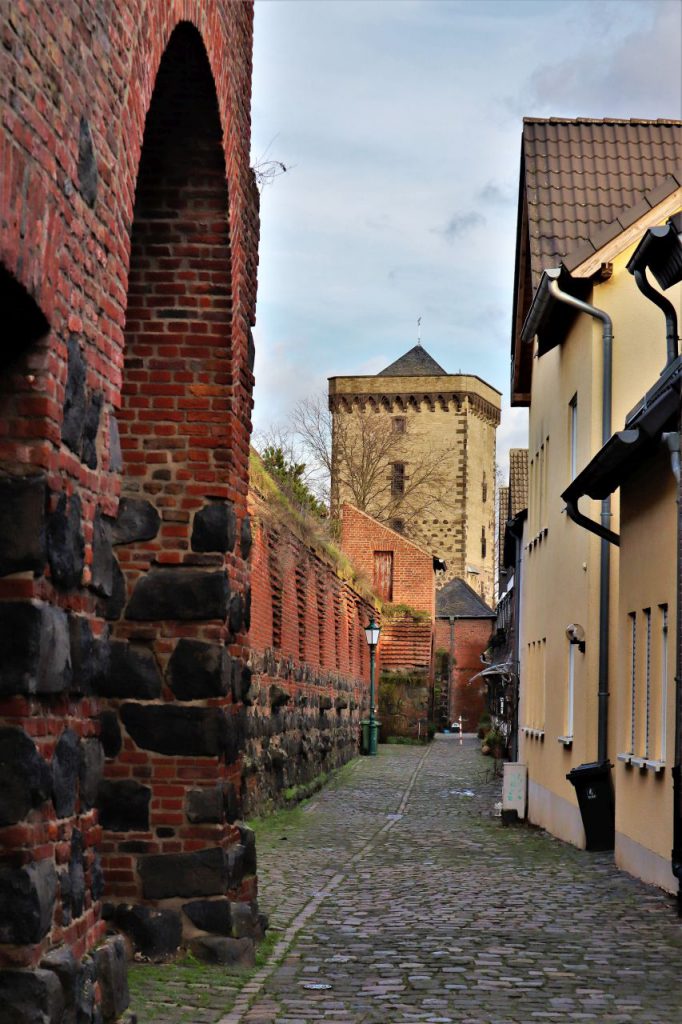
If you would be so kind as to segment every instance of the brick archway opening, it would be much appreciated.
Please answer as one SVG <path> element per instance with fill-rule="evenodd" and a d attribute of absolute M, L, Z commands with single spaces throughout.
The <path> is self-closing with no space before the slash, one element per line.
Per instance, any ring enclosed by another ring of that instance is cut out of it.
<path fill-rule="evenodd" d="M 160 64 L 145 127 L 133 218 L 120 424 L 122 486 L 118 517 L 110 526 L 115 557 L 113 595 L 102 608 L 112 635 L 102 735 L 108 762 L 98 798 L 106 888 L 112 919 L 147 956 L 164 956 L 184 941 L 203 942 L 216 933 L 236 942 L 259 937 L 253 834 L 239 822 L 244 710 L 238 699 L 246 628 L 243 559 L 236 549 L 237 525 L 233 496 L 240 483 L 233 479 L 229 414 L 233 400 L 231 263 L 228 194 L 222 130 L 214 81 L 201 37 L 193 26 L 184 22 L 175 29 Z"/>

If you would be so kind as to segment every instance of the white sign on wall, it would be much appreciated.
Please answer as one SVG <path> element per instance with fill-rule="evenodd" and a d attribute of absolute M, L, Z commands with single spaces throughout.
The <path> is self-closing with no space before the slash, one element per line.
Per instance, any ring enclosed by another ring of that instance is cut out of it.
<path fill-rule="evenodd" d="M 502 811 L 516 810 L 520 820 L 526 818 L 527 768 L 527 764 L 518 762 L 505 762 L 503 768 L 503 780 Z"/>

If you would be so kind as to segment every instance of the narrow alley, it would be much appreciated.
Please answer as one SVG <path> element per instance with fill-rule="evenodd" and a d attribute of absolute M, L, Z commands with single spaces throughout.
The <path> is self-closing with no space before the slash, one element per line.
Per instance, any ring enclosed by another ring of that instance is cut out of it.
<path fill-rule="evenodd" d="M 137 968 L 134 972 L 135 1006 L 141 1022 L 209 1024 L 401 1024 L 406 1021 L 427 1024 L 521 1024 L 530 1021 L 671 1024 L 682 1019 L 676 992 L 681 937 L 672 898 L 613 869 L 611 854 L 586 854 L 529 827 L 504 827 L 492 814 L 501 787 L 474 740 L 440 736 L 430 747 L 382 746 L 379 757 L 354 760 L 330 785 L 300 809 L 265 823 L 258 837 L 261 902 L 271 924 L 268 959 L 242 985 L 219 966 L 181 975 L 176 968 Z"/>

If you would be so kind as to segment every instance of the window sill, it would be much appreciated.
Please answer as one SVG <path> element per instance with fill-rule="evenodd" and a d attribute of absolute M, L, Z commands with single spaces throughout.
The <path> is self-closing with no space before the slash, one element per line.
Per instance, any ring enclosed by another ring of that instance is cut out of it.
<path fill-rule="evenodd" d="M 567 736 L 561 736 L 557 737 L 557 741 L 563 745 L 565 749 L 571 749 L 573 744 L 573 738 L 572 734 Z"/>
<path fill-rule="evenodd" d="M 664 761 L 641 757 L 628 753 L 621 753 L 617 755 L 617 759 L 629 767 L 637 767 L 643 770 L 650 770 L 657 774 L 662 773 L 666 766 Z"/>

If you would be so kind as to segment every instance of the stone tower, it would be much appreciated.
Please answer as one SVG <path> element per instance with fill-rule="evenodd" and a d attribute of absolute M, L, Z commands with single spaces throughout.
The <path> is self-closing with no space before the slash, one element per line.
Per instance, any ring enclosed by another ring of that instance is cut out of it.
<path fill-rule="evenodd" d="M 500 392 L 475 375 L 449 374 L 419 344 L 376 375 L 333 377 L 329 379 L 329 403 L 332 416 L 333 448 L 332 507 L 347 500 L 418 543 L 447 564 L 446 572 L 438 575 L 438 586 L 457 576 L 465 580 L 490 604 L 494 598 L 495 461 L 496 429 L 500 420 Z"/>

